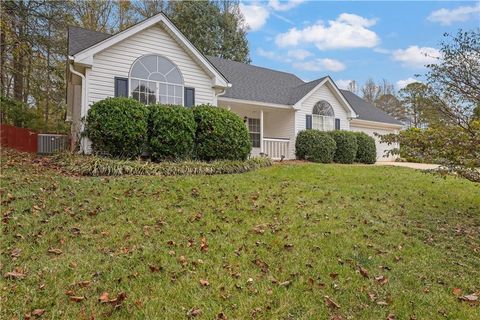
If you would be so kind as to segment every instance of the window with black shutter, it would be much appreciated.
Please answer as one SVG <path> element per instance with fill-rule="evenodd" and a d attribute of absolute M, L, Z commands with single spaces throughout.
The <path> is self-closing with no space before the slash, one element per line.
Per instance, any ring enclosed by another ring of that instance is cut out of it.
<path fill-rule="evenodd" d="M 187 88 L 187 86 L 184 90 L 184 106 L 187 107 L 191 107 L 195 105 L 195 89 L 193 88 Z"/>
<path fill-rule="evenodd" d="M 336 118 L 338 119 L 335 119 L 335 130 L 340 130 L 340 119 Z"/>
<path fill-rule="evenodd" d="M 126 78 L 115 77 L 115 86 L 114 93 L 115 97 L 128 97 L 128 79 Z"/>

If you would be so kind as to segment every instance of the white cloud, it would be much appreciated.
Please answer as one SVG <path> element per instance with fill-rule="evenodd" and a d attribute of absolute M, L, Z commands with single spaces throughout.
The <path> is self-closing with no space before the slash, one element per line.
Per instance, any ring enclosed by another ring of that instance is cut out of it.
<path fill-rule="evenodd" d="M 293 49 L 295 50 L 290 50 L 287 52 L 287 56 L 300 60 L 303 60 L 308 57 L 312 56 L 312 54 L 310 51 L 303 49 Z"/>
<path fill-rule="evenodd" d="M 270 13 L 264 6 L 254 3 L 246 5 L 241 2 L 239 6 L 242 13 L 245 18 L 246 25 L 247 25 L 250 31 L 256 31 L 260 29 L 266 22 L 268 18 Z"/>
<path fill-rule="evenodd" d="M 275 61 L 284 62 L 288 63 L 292 62 L 292 60 L 273 51 L 270 51 L 269 51 L 261 48 L 257 49 L 257 54 L 261 56 L 269 59 Z"/>
<path fill-rule="evenodd" d="M 422 67 L 427 64 L 431 64 L 437 62 L 441 55 L 438 49 L 430 47 L 420 47 L 416 46 L 409 46 L 408 48 L 395 50 L 392 55 L 394 60 L 402 62 L 404 66 L 417 67 Z"/>
<path fill-rule="evenodd" d="M 409 78 L 402 80 L 397 81 L 396 84 L 396 85 L 399 90 L 404 88 L 409 84 L 417 82 L 422 82 L 418 80 L 410 77 Z"/>
<path fill-rule="evenodd" d="M 305 1 L 306 0 L 294 0 L 284 1 L 274 0 L 270 0 L 269 3 L 268 3 L 271 8 L 277 11 L 286 11 L 291 9 L 297 6 Z"/>
<path fill-rule="evenodd" d="M 449 25 L 455 22 L 463 22 L 476 17 L 477 21 L 480 19 L 480 5 L 475 6 L 463 6 L 453 9 L 447 9 L 443 8 L 432 12 L 427 18 L 429 20 L 433 22 L 437 22 L 443 25 Z"/>
<path fill-rule="evenodd" d="M 349 85 L 352 81 L 353 80 L 349 80 L 339 79 L 341 80 L 336 80 L 335 83 L 336 84 L 338 88 L 342 89 L 347 90 Z"/>
<path fill-rule="evenodd" d="M 301 70 L 310 71 L 330 71 L 335 72 L 344 70 L 347 67 L 343 63 L 337 60 L 333 59 L 326 58 L 320 59 L 322 58 L 318 58 L 310 61 L 300 62 L 293 63 L 293 67 Z"/>
<path fill-rule="evenodd" d="M 291 46 L 295 46 L 301 43 L 313 43 L 319 50 L 330 49 L 348 48 L 375 47 L 380 41 L 378 36 L 374 31 L 367 29 L 376 23 L 376 19 L 367 19 L 354 14 L 343 13 L 338 16 L 336 20 L 330 20 L 327 26 L 321 21 L 301 29 L 293 28 L 286 32 L 277 35 L 275 40 L 277 45 L 281 47 Z"/>

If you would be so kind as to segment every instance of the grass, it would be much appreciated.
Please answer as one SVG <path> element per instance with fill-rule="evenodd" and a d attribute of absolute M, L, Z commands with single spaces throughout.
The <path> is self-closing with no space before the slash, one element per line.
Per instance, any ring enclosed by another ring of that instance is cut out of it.
<path fill-rule="evenodd" d="M 185 319 L 192 317 L 199 319 L 384 319 L 393 314 L 397 319 L 480 319 L 480 306 L 460 300 L 460 296 L 479 292 L 480 286 L 480 184 L 449 177 L 445 179 L 405 168 L 353 165 L 296 164 L 274 166 L 238 175 L 165 177 L 145 176 L 111 177 L 85 177 L 65 176 L 43 164 L 43 160 L 11 155 L 2 156 L 2 205 L 3 227 L 1 246 L 1 319 L 22 318 L 36 309 L 44 310 L 43 319 Z M 97 300 L 105 292 L 116 302 L 101 303 Z M 25 275 L 23 279 L 5 277 L 8 271 Z"/>

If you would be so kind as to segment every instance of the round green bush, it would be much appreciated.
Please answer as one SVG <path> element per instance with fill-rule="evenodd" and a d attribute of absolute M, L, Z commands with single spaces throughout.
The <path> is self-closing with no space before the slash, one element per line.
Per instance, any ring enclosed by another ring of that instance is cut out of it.
<path fill-rule="evenodd" d="M 357 142 L 357 147 L 358 145 L 356 156 L 356 162 L 368 164 L 372 164 L 376 162 L 376 156 L 377 158 L 375 139 L 363 132 L 354 132 Z"/>
<path fill-rule="evenodd" d="M 357 140 L 355 135 L 353 132 L 347 131 L 336 130 L 334 131 L 330 131 L 329 133 L 336 142 L 336 149 L 334 157 L 334 162 L 347 164 L 351 164 L 355 161 L 357 150 L 358 145 L 357 144 Z"/>
<path fill-rule="evenodd" d="M 86 118 L 85 131 L 85 135 L 91 140 L 94 153 L 96 153 L 121 158 L 133 158 L 140 155 L 144 149 L 147 133 L 147 115 L 148 111 L 146 106 L 135 100 L 127 98 L 108 98 L 97 102 L 90 107 Z"/>
<path fill-rule="evenodd" d="M 195 155 L 197 159 L 208 161 L 221 159 L 234 160 L 245 160 L 251 152 L 252 144 L 247 127 L 239 116 L 228 110 L 221 108 L 208 105 L 203 105 L 192 108 L 194 117 L 196 124 L 195 147 Z"/>
<path fill-rule="evenodd" d="M 192 110 L 183 106 L 161 105 L 152 105 L 148 107 L 149 111 L 148 124 L 148 149 L 151 157 L 154 161 L 167 160 L 171 161 L 187 159 L 192 156 L 193 151 L 196 125 Z"/>
<path fill-rule="evenodd" d="M 334 139 L 326 132 L 317 130 L 313 130 L 309 129 L 309 130 L 300 131 L 297 136 L 295 145 L 296 151 L 296 155 L 298 159 L 309 160 L 309 161 L 325 163 L 332 163 L 336 147 L 336 143 Z"/>

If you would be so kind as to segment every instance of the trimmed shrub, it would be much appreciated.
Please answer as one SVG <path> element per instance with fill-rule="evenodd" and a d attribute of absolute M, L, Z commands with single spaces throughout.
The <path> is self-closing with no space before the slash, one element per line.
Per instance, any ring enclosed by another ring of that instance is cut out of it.
<path fill-rule="evenodd" d="M 127 158 L 133 158 L 140 155 L 144 149 L 147 133 L 147 107 L 135 100 L 127 98 L 108 98 L 97 102 L 91 106 L 86 117 L 85 134 L 92 142 L 92 146 L 94 153 L 98 153 L 114 157 Z"/>
<path fill-rule="evenodd" d="M 85 176 L 111 176 L 134 175 L 163 176 L 188 175 L 200 175 L 231 174 L 242 173 L 270 166 L 274 163 L 271 159 L 263 157 L 252 158 L 245 161 L 233 161 L 229 160 L 208 162 L 193 161 L 179 162 L 167 162 L 155 163 L 136 160 L 126 160 L 112 159 L 96 156 L 85 156 L 68 153 L 64 153 L 53 158 L 55 163 L 72 173 Z"/>
<path fill-rule="evenodd" d="M 252 148 L 252 144 L 247 127 L 239 116 L 228 110 L 221 108 L 207 105 L 197 106 L 192 109 L 196 124 L 195 147 L 195 158 L 206 161 L 225 159 L 228 160 L 243 160 L 247 158 Z"/>
<path fill-rule="evenodd" d="M 309 161 L 325 163 L 331 163 L 334 157 L 336 146 L 336 142 L 327 132 L 316 130 L 308 129 L 310 130 L 305 130 L 298 133 L 295 144 L 296 151 L 296 155 L 298 159 L 309 160 Z"/>
<path fill-rule="evenodd" d="M 356 137 L 354 133 L 349 131 L 336 130 L 334 131 L 329 131 L 329 133 L 336 143 L 336 148 L 334 158 L 334 162 L 348 164 L 352 164 L 355 160 L 358 146 Z"/>
<path fill-rule="evenodd" d="M 186 159 L 192 156 L 194 144 L 196 124 L 194 119 L 192 109 L 181 106 L 152 105 L 148 107 L 149 111 L 148 124 L 148 150 L 153 161 L 168 160 L 181 160 Z"/>
<path fill-rule="evenodd" d="M 368 164 L 372 164 L 376 162 L 376 148 L 375 139 L 363 132 L 354 132 L 357 142 L 357 147 L 358 145 L 356 156 L 356 162 Z"/>

